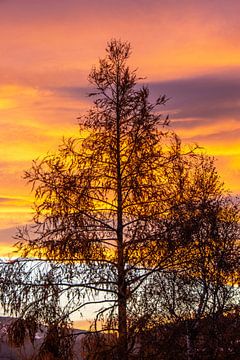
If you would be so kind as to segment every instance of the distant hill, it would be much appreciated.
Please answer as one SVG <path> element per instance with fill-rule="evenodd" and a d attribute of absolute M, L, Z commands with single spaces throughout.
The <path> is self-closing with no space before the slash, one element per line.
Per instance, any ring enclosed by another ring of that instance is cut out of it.
<path fill-rule="evenodd" d="M 6 317 L 0 316 L 0 360 L 28 360 L 34 355 L 41 345 L 43 338 L 45 334 L 46 328 L 43 327 L 42 330 L 37 332 L 35 338 L 35 343 L 33 347 L 32 343 L 28 339 L 23 347 L 19 348 L 13 347 L 9 344 L 7 337 L 7 329 L 14 319 L 14 318 L 10 317 Z M 79 353 L 80 353 L 81 343 L 82 338 L 85 332 L 84 330 L 77 329 L 73 329 L 73 333 L 76 334 L 76 340 L 74 348 L 74 351 L 76 355 L 76 360 L 81 360 Z"/>
<path fill-rule="evenodd" d="M 186 360 L 187 354 L 191 354 L 189 358 L 197 360 L 240 360 L 240 324 L 239 307 L 234 311 L 226 314 L 210 316 L 197 320 L 195 319 L 182 320 L 178 322 L 162 324 L 145 331 L 137 336 L 132 359 L 138 360 L 141 353 L 141 359 L 149 360 L 152 359 L 156 360 L 160 359 L 171 360 Z M 28 339 L 22 348 L 11 347 L 7 340 L 7 331 L 8 327 L 14 319 L 10 317 L 0 317 L 0 360 L 32 360 L 41 345 L 47 329 L 45 326 L 35 334 L 34 347 Z M 104 354 L 103 360 L 113 360 L 111 349 L 116 352 L 116 348 L 111 346 L 115 343 L 113 335 L 100 334 L 96 337 L 85 337 L 86 331 L 77 329 L 73 329 L 73 334 L 77 335 L 74 345 L 75 360 L 84 360 L 80 355 L 81 352 L 85 354 L 88 359 L 96 359 L 95 354 Z M 50 355 L 49 360 L 57 360 L 56 356 Z M 50 342 L 50 354 L 53 354 L 51 340 Z"/>
<path fill-rule="evenodd" d="M 7 328 L 11 322 L 12 320 L 12 318 L 8 317 L 0 317 L 0 359 L 3 360 L 18 360 L 20 359 L 19 354 L 17 349 L 13 349 L 8 343 L 6 337 Z"/>

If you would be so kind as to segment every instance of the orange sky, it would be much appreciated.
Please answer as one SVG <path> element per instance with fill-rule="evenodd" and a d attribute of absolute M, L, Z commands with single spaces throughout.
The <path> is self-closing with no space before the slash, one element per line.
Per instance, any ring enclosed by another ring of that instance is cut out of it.
<path fill-rule="evenodd" d="M 172 127 L 189 143 L 196 142 L 205 147 L 208 153 L 217 157 L 217 164 L 220 173 L 228 188 L 235 193 L 240 192 L 239 176 L 240 172 L 240 17 L 240 2 L 236 0 L 218 0 L 206 1 L 184 0 L 180 1 L 144 0 L 122 0 L 121 2 L 113 0 L 92 1 L 78 0 L 0 0 L 0 126 L 0 255 L 9 254 L 9 246 L 15 227 L 31 220 L 31 202 L 30 189 L 22 179 L 23 171 L 31 167 L 31 160 L 55 149 L 61 140 L 62 135 L 74 135 L 77 131 L 77 117 L 81 112 L 86 111 L 90 103 L 86 96 L 88 91 L 87 76 L 91 68 L 104 54 L 106 42 L 113 37 L 131 42 L 133 49 L 131 60 L 133 67 L 138 67 L 139 76 L 147 76 L 146 81 L 154 97 L 165 92 L 171 99 L 165 109 L 172 119 Z"/>

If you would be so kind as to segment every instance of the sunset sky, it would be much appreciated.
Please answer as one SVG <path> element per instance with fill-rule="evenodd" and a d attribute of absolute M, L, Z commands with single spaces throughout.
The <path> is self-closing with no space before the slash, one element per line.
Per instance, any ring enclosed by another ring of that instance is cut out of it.
<path fill-rule="evenodd" d="M 121 0 L 0 0 L 0 120 L 1 125 L 0 142 L 0 256 L 8 254 L 15 227 L 31 220 L 31 195 L 30 188 L 22 178 L 24 170 L 30 169 L 32 160 L 55 149 L 61 141 L 62 136 L 77 134 L 78 128 L 76 118 L 90 106 L 90 102 L 86 95 L 89 91 L 87 76 L 92 67 L 104 53 L 107 41 L 113 38 L 129 41 L 133 47 L 130 62 L 134 68 L 138 67 L 138 75 L 146 78 L 145 83 L 149 85 L 153 98 L 165 93 L 170 99 L 163 111 L 169 113 L 172 120 L 171 125 L 187 143 L 197 143 L 205 148 L 207 153 L 216 156 L 216 164 L 227 188 L 234 193 L 240 193 L 240 0 Z"/>

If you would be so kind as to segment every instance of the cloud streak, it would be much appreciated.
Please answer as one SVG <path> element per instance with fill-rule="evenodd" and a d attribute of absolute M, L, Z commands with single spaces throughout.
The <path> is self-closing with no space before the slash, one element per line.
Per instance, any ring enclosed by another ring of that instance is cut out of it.
<path fill-rule="evenodd" d="M 193 77 L 149 84 L 151 89 L 154 94 L 162 93 L 166 93 L 170 98 L 169 104 L 170 108 L 176 110 L 176 112 L 172 117 L 175 119 L 197 118 L 206 119 L 214 118 L 239 117 L 240 104 L 240 100 L 239 96 L 240 92 L 240 68 L 236 68 L 235 73 L 225 74 L 219 74 L 199 76 L 194 78 Z"/>
<path fill-rule="evenodd" d="M 166 94 L 170 99 L 163 111 L 170 114 L 171 126 L 188 142 L 196 142 L 205 147 L 210 154 L 217 155 L 220 172 L 234 191 L 240 191 L 239 181 L 240 147 L 240 70 L 239 66 L 240 50 L 239 44 L 240 28 L 239 18 L 240 2 L 233 0 L 204 0 L 200 1 L 188 0 L 141 0 L 137 1 L 97 0 L 53 0 L 43 1 L 21 0 L 21 7 L 18 0 L 0 1 L 0 49 L 1 53 L 0 76 L 0 228 L 7 228 L 28 221 L 30 206 L 18 199 L 31 200 L 30 190 L 22 179 L 23 171 L 31 166 L 31 160 L 57 148 L 62 136 L 75 136 L 78 130 L 76 117 L 86 112 L 92 101 L 86 95 L 91 91 L 87 83 L 87 77 L 92 66 L 98 62 L 98 58 L 104 56 L 105 43 L 113 37 L 131 42 L 133 49 L 130 65 L 134 68 L 139 66 L 138 75 L 149 77 L 145 82 L 149 84 L 152 99 L 160 94 Z"/>

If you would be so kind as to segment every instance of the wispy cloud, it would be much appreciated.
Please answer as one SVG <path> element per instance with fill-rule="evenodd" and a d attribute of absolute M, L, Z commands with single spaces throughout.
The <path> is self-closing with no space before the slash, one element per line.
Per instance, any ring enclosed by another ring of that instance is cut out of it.
<path fill-rule="evenodd" d="M 14 249 L 13 250 L 13 246 L 16 242 L 16 240 L 14 240 L 14 236 L 16 233 L 16 228 L 14 227 L 10 227 L 12 228 L 0 229 L 0 258 L 5 257 L 11 257 Z"/>
<path fill-rule="evenodd" d="M 156 94 L 163 93 L 170 97 L 170 100 L 168 104 L 169 109 L 175 110 L 172 119 L 201 118 L 212 119 L 230 117 L 239 117 L 240 104 L 240 100 L 239 96 L 240 92 L 240 68 L 236 68 L 234 72 L 224 73 L 223 74 L 219 73 L 179 79 L 154 83 L 150 83 L 150 87 L 153 93 Z"/>

